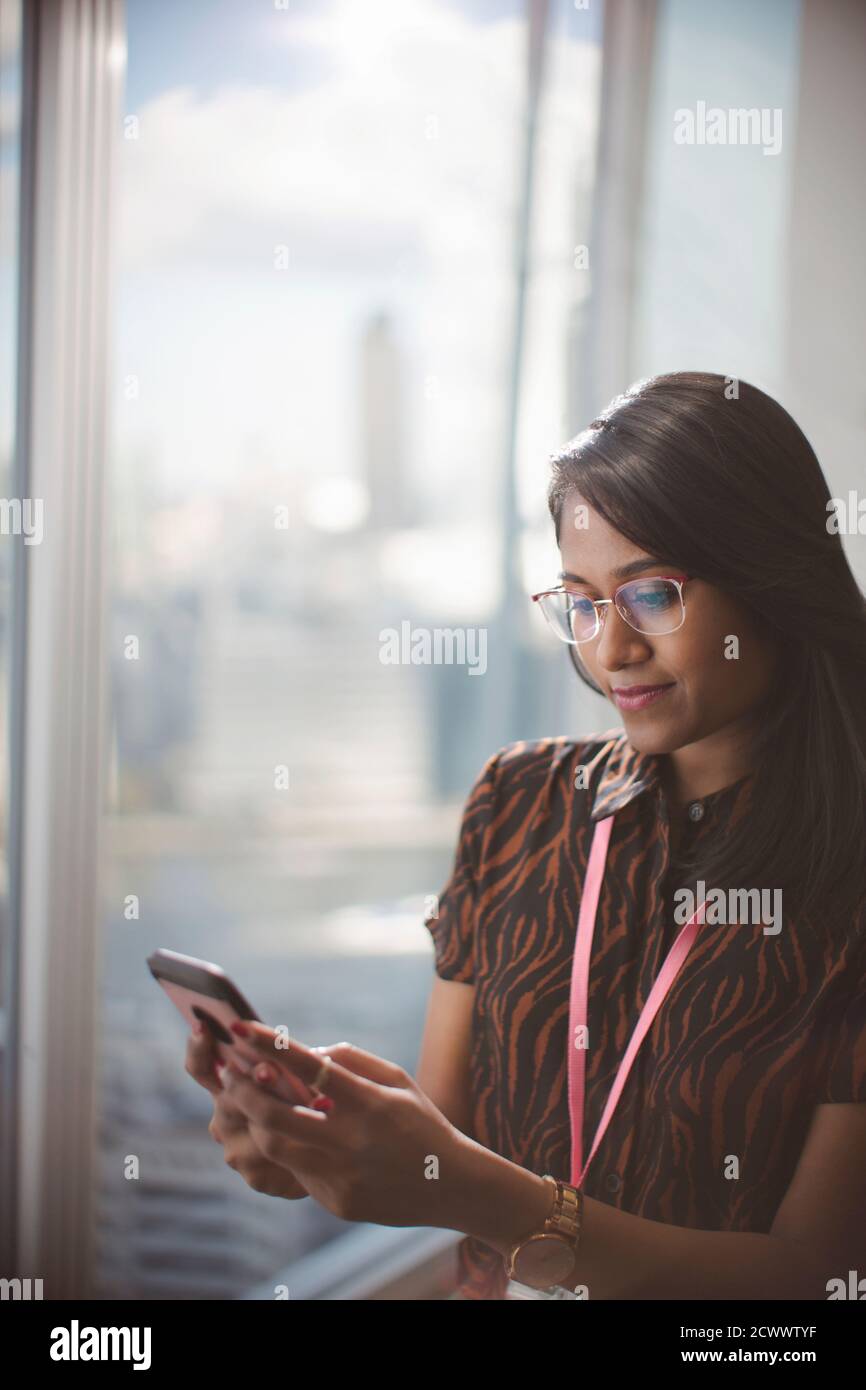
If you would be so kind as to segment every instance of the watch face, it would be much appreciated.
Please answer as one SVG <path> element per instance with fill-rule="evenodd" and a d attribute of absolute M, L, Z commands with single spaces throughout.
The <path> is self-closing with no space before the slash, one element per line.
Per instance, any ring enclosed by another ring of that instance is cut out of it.
<path fill-rule="evenodd" d="M 518 1251 L 514 1264 L 512 1278 L 531 1287 L 544 1288 L 559 1284 L 569 1276 L 574 1264 L 574 1254 L 567 1242 L 555 1234 L 545 1234 L 532 1238 Z"/>

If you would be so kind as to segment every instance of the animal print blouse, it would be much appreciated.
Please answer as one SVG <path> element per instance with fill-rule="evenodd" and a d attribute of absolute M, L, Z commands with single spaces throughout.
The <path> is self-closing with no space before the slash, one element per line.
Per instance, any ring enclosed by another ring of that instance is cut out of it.
<path fill-rule="evenodd" d="M 598 1041 L 587 1052 L 583 1153 L 588 1153 L 621 1057 L 662 961 L 686 918 L 674 915 L 676 876 L 671 873 L 670 818 L 656 757 L 634 751 L 620 728 L 576 740 L 563 736 L 508 744 L 487 760 L 467 798 L 453 871 L 427 927 L 433 939 L 436 971 L 442 979 L 474 984 L 471 1135 L 481 1144 L 538 1174 L 570 1179 L 570 1134 L 566 1082 L 569 985 L 581 891 L 594 823 L 616 812 L 598 910 L 590 966 L 588 1036 Z M 649 1219 L 701 1229 L 767 1232 L 795 1170 L 815 1105 L 824 1102 L 866 1101 L 866 868 L 863 904 L 852 920 L 815 926 L 786 908 L 779 926 L 704 924 L 635 1058 L 617 1107 L 585 1178 L 586 1195 Z M 756 789 L 751 774 L 685 808 L 680 850 L 733 824 Z M 459 1291 L 464 1299 L 504 1298 L 508 1283 L 500 1254 L 468 1236 L 459 1245 Z"/>

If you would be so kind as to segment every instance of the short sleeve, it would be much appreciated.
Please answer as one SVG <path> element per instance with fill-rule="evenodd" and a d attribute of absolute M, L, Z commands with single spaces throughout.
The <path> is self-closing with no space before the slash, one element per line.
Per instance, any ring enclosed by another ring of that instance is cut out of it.
<path fill-rule="evenodd" d="M 474 983 L 476 962 L 476 930 L 480 899 L 483 841 L 493 802 L 496 766 L 500 753 L 494 753 L 487 761 L 473 784 L 465 804 L 451 874 L 424 923 L 433 939 L 435 971 L 440 978 L 465 983 Z"/>
<path fill-rule="evenodd" d="M 817 1097 L 818 1102 L 866 1102 L 866 941 L 854 966 L 847 974 L 848 979 L 833 1010 Z"/>

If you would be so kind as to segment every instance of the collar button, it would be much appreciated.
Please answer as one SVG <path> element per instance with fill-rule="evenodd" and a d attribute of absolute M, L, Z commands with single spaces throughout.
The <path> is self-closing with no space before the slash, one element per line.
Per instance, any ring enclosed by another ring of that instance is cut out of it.
<path fill-rule="evenodd" d="M 688 815 L 691 821 L 698 822 L 704 817 L 705 809 L 701 801 L 693 801 L 688 807 Z"/>

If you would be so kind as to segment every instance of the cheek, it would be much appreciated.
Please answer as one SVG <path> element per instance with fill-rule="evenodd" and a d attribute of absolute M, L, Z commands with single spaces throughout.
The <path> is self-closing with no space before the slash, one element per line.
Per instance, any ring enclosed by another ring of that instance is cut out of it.
<path fill-rule="evenodd" d="M 737 667 L 737 660 L 731 658 L 730 653 L 736 650 L 737 635 L 730 625 L 707 624 L 695 625 L 674 658 L 686 679 L 710 678 L 714 680 L 724 679 Z"/>
<path fill-rule="evenodd" d="M 592 680 L 604 690 L 609 674 L 602 671 L 596 659 L 595 654 L 597 647 L 597 643 L 590 643 L 587 648 L 574 648 L 575 657 L 578 665 L 582 666 Z"/>
<path fill-rule="evenodd" d="M 772 661 L 766 643 L 758 634 L 750 620 L 734 613 L 725 612 L 718 614 L 708 614 L 703 622 L 695 625 L 689 635 L 670 656 L 669 663 L 673 672 L 692 694 L 698 695 L 709 704 L 746 707 L 767 688 L 772 670 Z"/>

